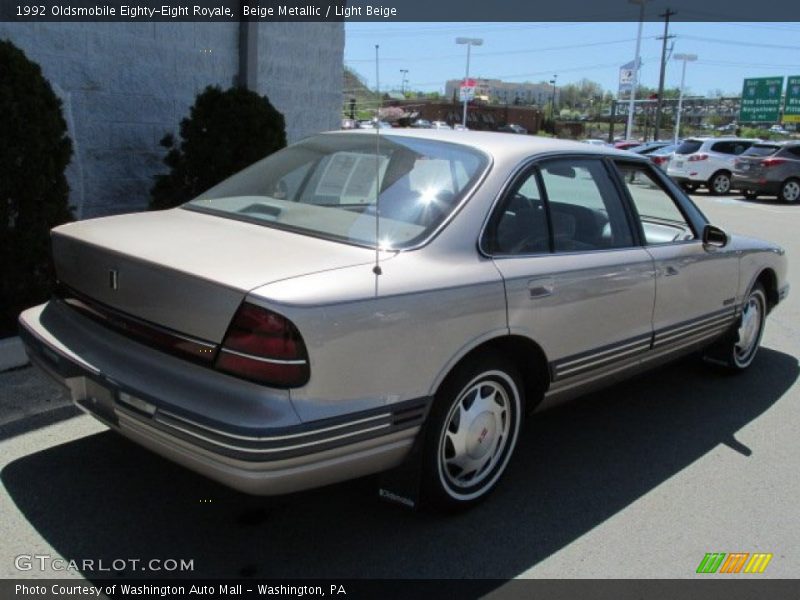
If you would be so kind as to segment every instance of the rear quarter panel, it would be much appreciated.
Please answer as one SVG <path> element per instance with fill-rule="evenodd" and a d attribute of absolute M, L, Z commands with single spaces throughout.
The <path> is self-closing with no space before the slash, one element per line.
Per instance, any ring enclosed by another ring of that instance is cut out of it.
<path fill-rule="evenodd" d="M 249 300 L 286 316 L 294 322 L 303 336 L 309 354 L 311 378 L 305 387 L 290 390 L 292 402 L 302 420 L 309 421 L 387 405 L 431 395 L 449 369 L 465 354 L 481 342 L 507 333 L 505 296 L 503 282 L 492 262 L 468 252 L 447 259 L 426 257 L 423 252 L 408 252 L 383 263 L 381 275 L 375 276 L 371 266 L 360 266 L 306 276 L 271 284 L 250 292 Z"/>

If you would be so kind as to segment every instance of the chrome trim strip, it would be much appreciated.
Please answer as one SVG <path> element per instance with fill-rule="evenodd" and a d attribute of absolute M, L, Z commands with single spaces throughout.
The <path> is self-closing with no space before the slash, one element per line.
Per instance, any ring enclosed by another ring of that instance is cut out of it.
<path fill-rule="evenodd" d="M 612 354 L 618 352 L 635 345 L 647 344 L 649 347 L 652 336 L 648 336 L 647 339 L 639 339 L 619 345 L 603 351 L 579 358 L 559 363 L 557 369 L 570 365 L 585 362 L 593 362 L 598 357 L 608 354 Z"/>
<path fill-rule="evenodd" d="M 687 344 L 702 338 L 705 337 L 710 337 L 718 333 L 722 333 L 729 327 L 728 323 L 709 326 L 695 332 L 690 332 L 684 335 L 672 336 L 668 338 L 663 338 L 657 341 L 654 348 L 658 348 L 678 342 L 687 341 Z"/>
<path fill-rule="evenodd" d="M 719 320 L 733 320 L 734 314 L 732 310 L 727 312 L 724 314 L 717 314 L 708 316 L 683 325 L 674 326 L 660 330 L 655 333 L 656 338 L 666 334 L 672 334 L 680 331 L 684 331 L 693 327 L 703 326 L 708 323 Z"/>
<path fill-rule="evenodd" d="M 684 330 L 671 332 L 665 335 L 657 336 L 655 341 L 655 345 L 669 341 L 678 338 L 692 335 L 710 329 L 717 327 L 727 327 L 734 320 L 730 318 L 726 318 L 723 320 L 717 320 L 706 323 L 701 326 L 696 328 L 693 330 Z"/>
<path fill-rule="evenodd" d="M 644 345 L 638 346 L 623 352 L 608 356 L 604 358 L 585 364 L 574 367 L 564 370 L 560 370 L 556 367 L 556 376 L 560 378 L 560 377 L 586 370 L 591 370 L 599 367 L 605 364 L 643 350 L 646 350 L 650 348 L 650 343 L 649 341 Z"/>
<path fill-rule="evenodd" d="M 59 300 L 71 308 L 79 310 L 84 310 L 93 314 L 114 331 L 116 323 L 110 319 L 115 317 L 121 320 L 127 320 L 159 333 L 198 345 L 208 350 L 216 350 L 218 344 L 184 334 L 107 306 L 97 301 L 91 300 L 98 308 L 80 298 L 80 293 L 65 285 L 64 287 L 71 293 L 75 294 L 72 298 L 59 296 Z M 137 341 L 131 334 L 124 336 Z M 117 329 L 116 329 L 117 334 L 126 335 Z M 75 306 L 72 301 L 78 302 L 80 306 Z M 110 313 L 111 317 L 103 312 Z"/>
<path fill-rule="evenodd" d="M 158 414 L 163 414 L 168 417 L 225 437 L 247 441 L 257 442 L 264 441 L 278 441 L 285 440 L 322 433 L 373 421 L 383 418 L 389 418 L 393 415 L 390 413 L 384 413 L 318 429 L 311 429 L 307 431 L 277 436 L 246 436 L 224 432 L 220 430 L 201 424 L 197 422 L 164 410 L 160 408 L 156 416 L 156 420 L 166 425 L 170 425 L 158 420 Z"/>
<path fill-rule="evenodd" d="M 313 446 L 323 445 L 332 442 L 383 429 L 389 428 L 392 424 L 386 423 L 371 427 L 320 440 L 287 446 L 283 446 L 275 448 L 251 448 L 238 446 L 227 444 L 206 436 L 201 435 L 182 427 L 158 421 L 163 425 L 182 432 L 194 438 L 203 440 L 217 446 L 240 452 L 255 454 L 264 454 L 285 452 Z"/>
<path fill-rule="evenodd" d="M 287 365 L 303 365 L 307 364 L 307 360 L 283 360 L 261 357 L 236 351 L 224 347 L 220 349 L 221 352 L 235 355 L 253 360 L 272 364 Z"/>

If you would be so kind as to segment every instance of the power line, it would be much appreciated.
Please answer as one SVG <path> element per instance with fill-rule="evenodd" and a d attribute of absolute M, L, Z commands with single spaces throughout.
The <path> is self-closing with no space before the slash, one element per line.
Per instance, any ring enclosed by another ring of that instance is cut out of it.
<path fill-rule="evenodd" d="M 627 39 L 588 43 L 582 44 L 571 44 L 555 46 L 535 48 L 522 50 L 512 50 L 488 52 L 481 52 L 476 54 L 475 58 L 481 58 L 497 56 L 517 55 L 582 48 L 596 47 L 629 43 L 635 41 L 635 37 Z M 382 62 L 391 61 L 398 61 L 411 62 L 417 60 L 421 60 L 428 61 L 432 60 L 455 59 L 464 60 L 461 54 L 453 54 L 451 55 L 442 55 L 435 57 L 429 55 L 424 57 L 381 58 Z M 348 59 L 347 63 L 355 63 L 374 62 L 374 59 Z M 644 36 L 643 39 L 657 39 L 657 36 Z"/>

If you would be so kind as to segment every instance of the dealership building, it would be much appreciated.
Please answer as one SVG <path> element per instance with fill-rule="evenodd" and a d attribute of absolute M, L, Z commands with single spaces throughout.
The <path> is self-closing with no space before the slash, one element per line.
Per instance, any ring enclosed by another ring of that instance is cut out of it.
<path fill-rule="evenodd" d="M 155 175 L 166 169 L 162 161 L 165 151 L 158 143 L 166 133 L 177 133 L 180 121 L 187 116 L 197 94 L 210 84 L 226 88 L 240 83 L 268 98 L 285 117 L 289 143 L 316 132 L 339 128 L 341 115 L 344 23 L 267 22 L 195 23 L 0 23 L 0 39 L 8 39 L 41 66 L 55 93 L 60 97 L 75 152 L 67 173 L 70 186 L 70 199 L 78 219 L 145 209 Z"/>

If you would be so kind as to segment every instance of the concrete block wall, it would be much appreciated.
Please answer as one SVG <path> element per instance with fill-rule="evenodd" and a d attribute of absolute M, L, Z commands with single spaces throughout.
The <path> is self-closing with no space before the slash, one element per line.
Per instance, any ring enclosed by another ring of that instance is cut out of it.
<path fill-rule="evenodd" d="M 39 65 L 62 101 L 75 152 L 67 174 L 71 189 L 70 198 L 79 219 L 140 210 L 146 207 L 154 176 L 165 169 L 162 161 L 165 151 L 157 143 L 167 133 L 177 133 L 179 121 L 187 115 L 196 95 L 208 85 L 232 86 L 238 73 L 239 23 L 0 23 L 0 39 L 9 39 Z M 265 94 L 286 117 L 289 142 L 318 131 L 338 128 L 341 107 L 344 30 L 342 24 L 292 23 L 283 24 L 261 23 L 259 35 L 258 93 Z"/>

